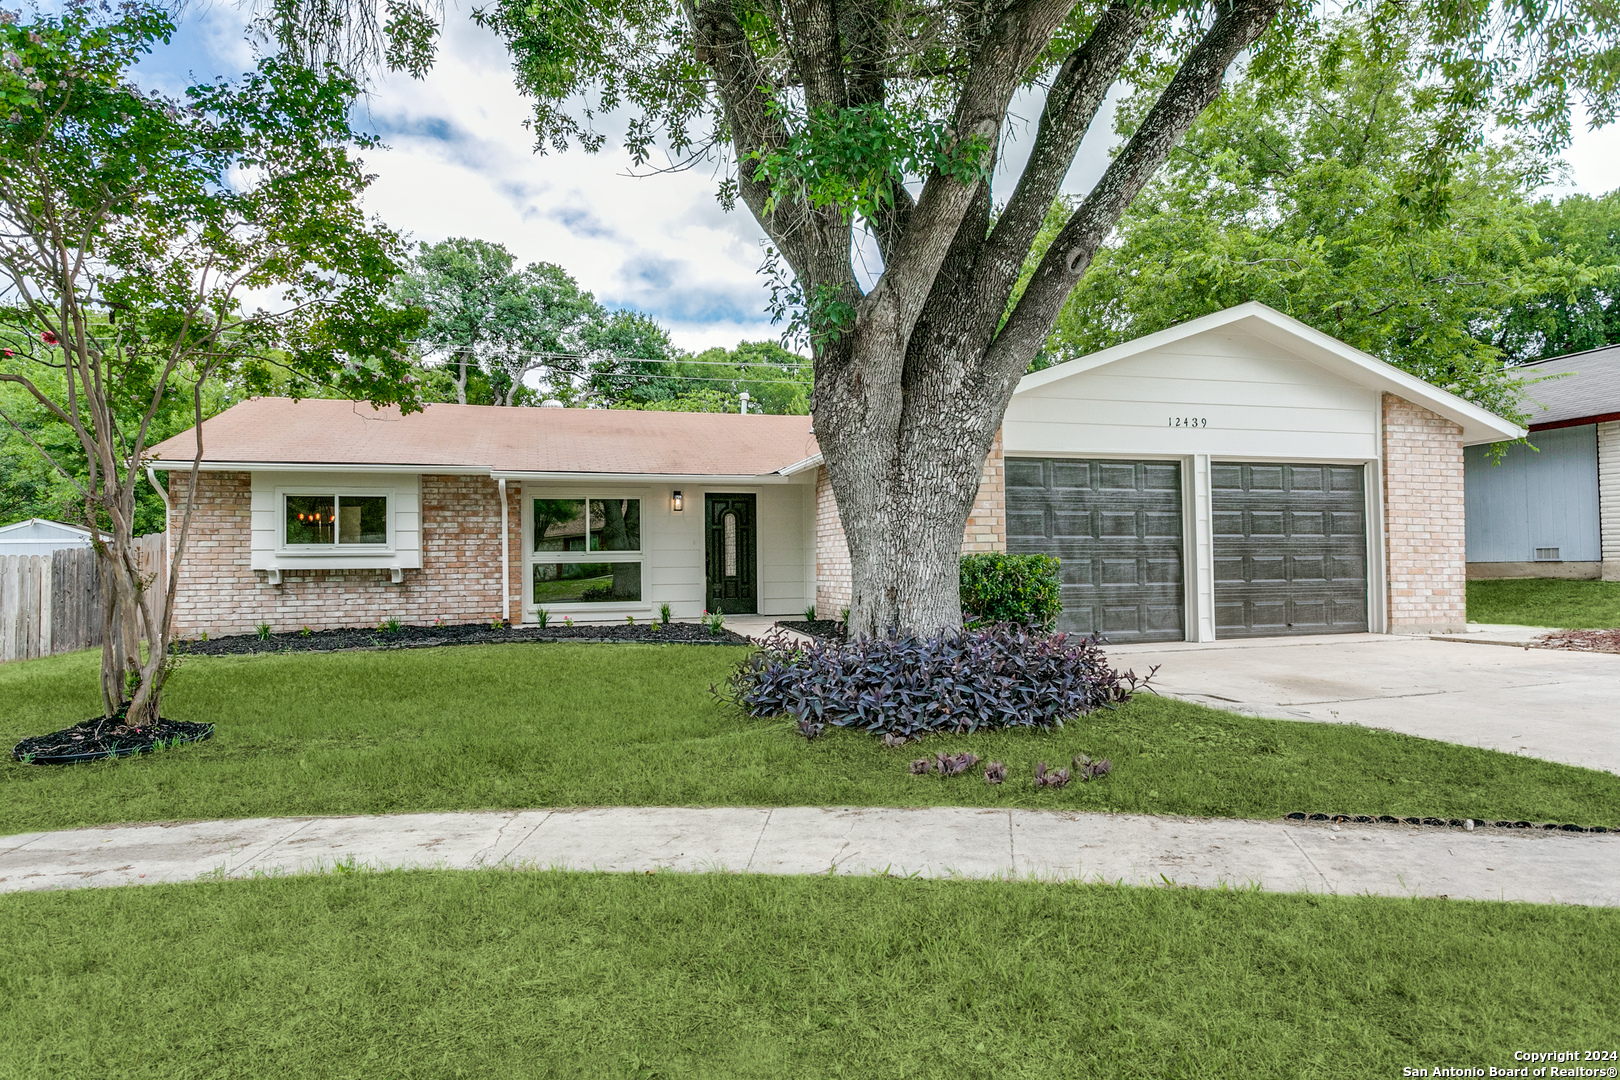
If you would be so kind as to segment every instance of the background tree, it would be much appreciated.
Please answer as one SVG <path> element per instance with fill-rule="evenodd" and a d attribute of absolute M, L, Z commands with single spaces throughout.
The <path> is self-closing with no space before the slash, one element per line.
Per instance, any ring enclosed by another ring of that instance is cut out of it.
<path fill-rule="evenodd" d="M 1556 162 L 1522 138 L 1481 145 L 1457 157 L 1450 176 L 1444 215 L 1423 214 L 1411 164 L 1439 139 L 1441 86 L 1418 80 L 1410 41 L 1386 41 L 1376 49 L 1363 19 L 1349 19 L 1323 33 L 1334 48 L 1283 91 L 1253 74 L 1243 77 L 1201 117 L 1152 183 L 1140 194 L 1066 302 L 1038 366 L 1076 357 L 1250 300 L 1263 302 L 1433 383 L 1518 420 L 1524 417 L 1518 380 L 1507 375 L 1499 344 L 1516 309 L 1591 290 L 1587 253 L 1548 237 L 1535 196 Z M 1130 131 L 1155 94 L 1143 91 L 1120 107 L 1118 125 Z M 1074 208 L 1061 200 L 1047 222 L 1046 235 L 1055 235 Z M 1038 241 L 1025 273 L 1033 273 L 1044 246 Z"/>
<path fill-rule="evenodd" d="M 170 537 L 169 586 L 157 594 L 140 572 L 132 543 L 144 460 L 160 417 L 189 400 L 191 420 L 200 425 L 210 382 L 232 373 L 251 391 L 277 368 L 304 384 L 328 384 L 372 402 L 412 401 L 401 341 L 415 332 L 417 318 L 380 304 L 404 248 L 394 233 L 367 221 L 358 202 L 366 181 L 349 149 L 359 143 L 346 118 L 355 86 L 338 72 L 321 74 L 271 58 L 238 82 L 194 86 L 184 104 L 144 92 L 129 82 L 131 64 L 174 30 L 164 10 L 130 3 L 110 17 L 85 4 L 24 24 L 0 17 L 0 99 L 7 114 L 0 149 L 0 360 L 0 382 L 22 388 L 39 408 L 74 435 L 70 446 L 33 446 L 77 495 L 83 524 L 105 528 L 108 540 L 96 543 L 107 594 L 101 687 L 105 712 L 138 725 L 156 719 L 167 667 L 171 611 L 195 499 L 197 471 L 192 468 L 186 507 Z M 270 306 L 248 307 L 243 295 L 251 290 Z M 13 430 L 30 437 L 24 424 L 3 418 Z M 199 425 L 195 461 L 204 452 Z"/>
<path fill-rule="evenodd" d="M 650 372 L 659 389 L 672 389 L 672 396 L 656 398 L 626 395 L 608 400 L 609 407 L 692 412 L 740 412 L 742 392 L 749 394 L 750 412 L 784 415 L 809 413 L 810 394 L 813 386 L 809 362 L 775 342 L 740 342 L 736 349 L 712 348 L 690 357 L 680 357 L 658 365 Z"/>
<path fill-rule="evenodd" d="M 577 356 L 586 346 L 587 331 L 606 317 L 601 308 L 560 266 L 539 262 L 517 270 L 515 256 L 501 244 L 470 238 L 452 238 L 437 244 L 423 243 L 395 286 L 396 301 L 422 308 L 428 319 L 418 342 L 432 362 L 445 366 L 458 403 L 516 405 L 526 401 L 525 376 L 544 369 L 550 381 L 568 385 L 582 368 Z"/>
<path fill-rule="evenodd" d="M 582 391 L 593 402 L 657 408 L 656 403 L 676 398 L 684 388 L 682 381 L 673 377 L 668 365 L 680 355 L 667 330 L 649 315 L 629 310 L 620 310 L 606 315 L 588 327 L 584 336 L 590 363 L 583 375 Z"/>
<path fill-rule="evenodd" d="M 851 546 L 854 632 L 871 634 L 895 625 L 923 631 L 960 625 L 957 564 L 962 533 L 985 457 L 1018 379 L 1044 346 L 1062 306 L 1129 205 L 1212 100 L 1240 56 L 1253 76 L 1284 87 L 1302 71 L 1331 63 L 1339 42 L 1318 33 L 1324 12 L 1302 0 L 1087 2 L 1047 0 L 684 0 L 679 4 L 576 5 L 496 0 L 474 16 L 507 38 L 521 88 L 535 99 L 532 124 L 539 148 L 600 147 L 606 138 L 591 125 L 596 107 L 628 113 L 625 143 L 639 164 L 661 149 L 683 159 L 719 150 L 736 167 L 718 194 L 744 202 L 791 273 L 813 350 L 815 428 Z M 1351 0 L 1374 43 L 1409 39 L 1414 67 L 1438 88 L 1433 140 L 1414 160 L 1411 202 L 1425 216 L 1442 212 L 1457 156 L 1472 149 L 1486 119 L 1535 132 L 1550 147 L 1565 139 L 1572 94 L 1602 123 L 1611 119 L 1620 90 L 1616 8 L 1605 0 L 1575 0 L 1559 6 L 1393 0 Z M 1096 185 L 1073 209 L 1014 303 L 1022 267 L 1087 131 L 1114 83 L 1162 86 Z M 1046 92 L 1027 163 L 998 208 L 991 185 L 1015 94 Z M 882 273 L 863 289 L 854 257 L 857 228 L 868 232 L 881 257 Z M 318 35 L 342 35 L 340 16 L 316 28 Z"/>
<path fill-rule="evenodd" d="M 1509 307 L 1495 340 L 1512 362 L 1527 362 L 1620 343 L 1620 188 L 1598 198 L 1574 193 L 1559 200 L 1544 199 L 1533 210 L 1541 252 L 1574 260 L 1582 271 L 1579 279 L 1538 296 L 1519 300 Z"/>
<path fill-rule="evenodd" d="M 0 525 L 36 517 L 62 521 L 83 522 L 86 508 L 81 494 L 89 480 L 89 464 L 73 428 L 59 420 L 20 385 L 0 382 L 0 412 L 10 423 L 0 420 Z M 185 430 L 195 422 L 193 390 L 183 372 L 179 374 L 148 427 L 148 441 L 154 443 Z M 136 484 L 133 531 L 136 537 L 164 530 L 167 514 L 163 496 L 149 484 Z M 225 409 L 235 397 L 230 379 L 215 378 L 201 387 L 202 416 L 206 419 Z M 29 368 L 13 359 L 0 361 L 0 370 L 31 374 L 53 401 L 65 400 L 65 382 L 59 373 Z M 121 400 L 114 403 L 122 426 L 138 426 L 140 417 L 135 403 Z M 73 474 L 68 478 L 53 467 L 52 462 L 60 463 Z M 104 532 L 111 523 L 98 513 L 98 525 Z"/>

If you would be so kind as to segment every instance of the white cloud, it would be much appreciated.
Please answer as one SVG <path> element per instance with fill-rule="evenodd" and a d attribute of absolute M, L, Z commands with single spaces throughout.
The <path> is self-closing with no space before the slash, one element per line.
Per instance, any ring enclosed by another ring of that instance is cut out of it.
<path fill-rule="evenodd" d="M 523 125 L 530 108 L 515 88 L 503 46 L 495 36 L 464 21 L 452 21 L 438 64 L 423 82 L 396 75 L 382 81 L 359 116 L 361 123 L 381 134 L 389 149 L 366 153 L 366 166 L 378 176 L 368 196 L 368 207 L 393 226 L 408 229 L 416 240 L 436 241 L 451 236 L 472 236 L 502 242 L 523 261 L 550 261 L 562 266 L 606 304 L 647 310 L 672 330 L 678 344 L 690 349 L 778 335 L 767 316 L 768 284 L 759 274 L 762 234 L 747 212 L 725 213 L 715 200 L 715 178 L 710 168 L 650 176 L 632 176 L 630 158 L 610 140 L 601 153 L 533 154 L 531 136 Z"/>
<path fill-rule="evenodd" d="M 457 235 L 500 241 L 524 261 L 551 261 L 564 267 L 606 304 L 644 309 L 670 328 L 678 344 L 693 350 L 780 335 L 767 316 L 769 284 L 759 273 L 762 234 L 746 210 L 725 214 L 714 198 L 716 176 L 710 168 L 632 178 L 629 159 L 611 139 L 602 152 L 535 155 L 525 122 L 530 108 L 515 86 L 503 44 L 453 8 L 438 64 L 423 82 L 399 75 L 384 78 L 358 113 L 359 124 L 381 133 L 388 148 L 367 152 L 364 160 L 377 179 L 367 198 L 370 211 L 419 240 L 434 241 Z M 176 45 L 144 63 L 141 70 L 171 92 L 181 90 L 188 75 L 235 74 L 252 65 L 252 51 L 243 39 L 241 10 L 233 3 L 188 9 Z M 1599 193 L 1620 184 L 1620 129 L 1589 133 L 1581 125 L 1566 157 L 1575 189 Z M 1039 95 L 1023 94 L 1013 103 L 1014 118 L 996 181 L 997 198 L 1006 198 L 1028 154 L 1039 113 Z M 1083 194 L 1102 173 L 1112 141 L 1112 95 L 1064 183 L 1064 191 Z"/>

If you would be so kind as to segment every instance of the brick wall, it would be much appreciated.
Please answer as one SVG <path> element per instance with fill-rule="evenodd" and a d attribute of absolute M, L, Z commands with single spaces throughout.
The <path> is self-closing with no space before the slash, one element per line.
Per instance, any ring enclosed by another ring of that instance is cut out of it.
<path fill-rule="evenodd" d="M 1466 622 L 1465 572 L 1466 552 L 1462 434 L 1458 425 L 1392 394 L 1383 397 L 1383 456 L 1385 513 L 1387 610 L 1389 631 L 1399 633 L 1446 632 L 1464 629 Z"/>
<path fill-rule="evenodd" d="M 267 572 L 251 570 L 251 481 L 248 472 L 206 472 L 200 476 L 197 506 L 182 563 L 175 612 L 175 633 L 181 637 L 251 632 L 258 623 L 267 622 L 277 631 L 375 625 L 391 617 L 407 624 L 430 624 L 441 618 L 450 623 L 487 621 L 500 615 L 500 544 L 498 487 L 489 477 L 421 476 L 422 569 L 404 569 L 402 584 L 391 583 L 388 570 L 283 570 L 281 586 L 269 585 Z M 521 517 L 516 484 L 508 484 L 508 497 L 513 621 L 521 619 Z M 187 489 L 185 474 L 170 474 L 177 529 Z"/>
<path fill-rule="evenodd" d="M 824 466 L 818 469 L 816 492 L 816 605 L 819 618 L 838 618 L 842 609 L 850 605 L 852 594 L 851 567 L 847 541 L 827 471 Z M 999 430 L 984 463 L 980 486 L 966 524 L 961 551 L 965 552 L 1006 551 L 1004 454 L 1001 434 Z"/>
<path fill-rule="evenodd" d="M 815 559 L 816 575 L 815 604 L 819 618 L 839 619 L 842 609 L 850 606 L 852 595 L 851 563 L 846 538 L 826 467 L 821 465 L 817 470 Z"/>
<path fill-rule="evenodd" d="M 1620 421 L 1610 421 L 1597 424 L 1599 487 L 1599 512 L 1601 544 L 1601 575 L 1604 580 L 1620 580 Z"/>
<path fill-rule="evenodd" d="M 965 529 L 962 552 L 1004 552 L 1006 548 L 1006 511 L 1004 461 L 1001 432 L 998 430 L 985 462 L 980 486 Z"/>

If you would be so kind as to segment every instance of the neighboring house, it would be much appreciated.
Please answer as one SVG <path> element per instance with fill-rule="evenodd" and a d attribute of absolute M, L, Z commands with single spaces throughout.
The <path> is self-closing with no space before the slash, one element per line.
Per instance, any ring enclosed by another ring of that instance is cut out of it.
<path fill-rule="evenodd" d="M 1620 346 L 1610 346 L 1546 360 L 1518 369 L 1528 378 L 1554 377 L 1527 387 L 1531 417 L 1528 444 L 1510 445 L 1499 462 L 1491 460 L 1484 445 L 1467 452 L 1468 540 L 1468 575 L 1472 578 L 1539 577 L 1620 580 Z"/>
<path fill-rule="evenodd" d="M 46 519 L 34 518 L 0 527 L 0 556 L 13 555 L 47 555 L 59 549 L 89 547 L 92 542 L 92 533 L 87 529 Z"/>
<path fill-rule="evenodd" d="M 198 501 L 176 604 L 181 635 L 379 623 L 488 620 L 499 615 L 533 623 L 539 608 L 584 622 L 650 617 L 665 603 L 683 620 L 707 610 L 795 617 L 812 602 L 824 618 L 850 603 L 849 556 L 809 417 L 431 405 L 412 416 L 343 401 L 251 399 L 206 422 Z M 987 463 L 962 548 L 1052 553 L 1062 560 L 1064 629 L 1104 632 L 1112 641 L 1196 639 L 1278 634 L 1450 630 L 1464 625 L 1463 446 L 1518 438 L 1523 430 L 1260 304 L 1246 304 L 1023 378 Z M 185 433 L 153 448 L 179 512 L 195 438 Z"/>

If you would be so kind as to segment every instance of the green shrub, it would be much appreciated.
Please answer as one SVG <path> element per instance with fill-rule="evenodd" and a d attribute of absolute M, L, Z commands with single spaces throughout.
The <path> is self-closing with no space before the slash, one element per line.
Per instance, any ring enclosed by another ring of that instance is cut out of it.
<path fill-rule="evenodd" d="M 960 566 L 960 596 L 965 621 L 972 627 L 1000 623 L 1016 623 L 1047 631 L 1052 629 L 1061 610 L 1059 560 L 1046 554 L 1010 555 L 1002 553 L 977 553 L 962 556 Z"/>

